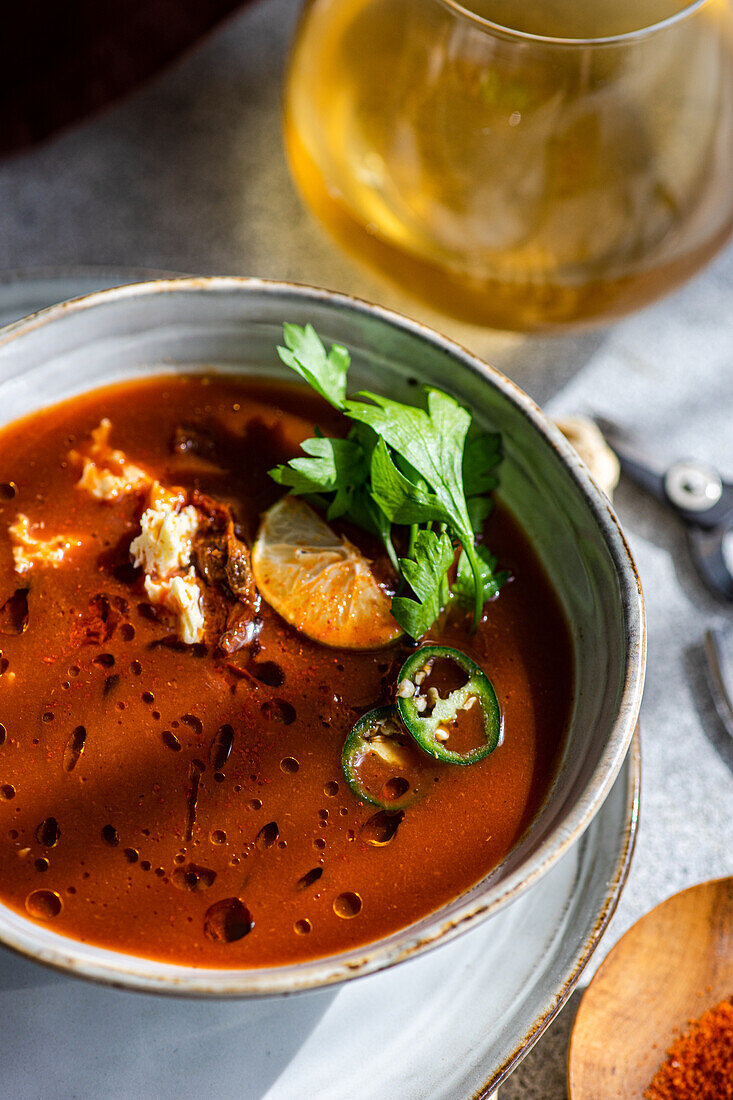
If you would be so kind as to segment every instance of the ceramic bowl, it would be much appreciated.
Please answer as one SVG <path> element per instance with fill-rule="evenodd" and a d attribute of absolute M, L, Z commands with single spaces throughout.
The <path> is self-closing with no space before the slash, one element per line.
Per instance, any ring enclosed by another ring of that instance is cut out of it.
<path fill-rule="evenodd" d="M 643 600 L 634 564 L 612 509 L 566 441 L 530 399 L 506 377 L 454 343 L 419 324 L 371 304 L 319 289 L 251 279 L 193 278 L 136 284 L 93 294 L 37 313 L 0 331 L 0 422 L 6 422 L 40 407 L 104 383 L 165 370 L 213 369 L 284 377 L 275 353 L 283 321 L 313 324 L 324 339 L 345 344 L 352 352 L 351 386 L 375 389 L 397 399 L 414 400 L 414 379 L 445 388 L 470 408 L 479 424 L 502 431 L 505 453 L 500 494 L 527 531 L 565 609 L 573 639 L 576 663 L 576 697 L 561 766 L 544 805 L 519 844 L 501 864 L 473 888 L 425 918 L 372 945 L 311 962 L 269 968 L 216 970 L 166 964 L 75 942 L 0 905 L 0 941 L 23 954 L 81 976 L 138 989 L 193 995 L 234 996 L 294 993 L 377 971 L 448 941 L 494 915 L 538 881 L 582 835 L 607 796 L 624 759 L 636 725 L 643 685 L 645 642 Z"/>

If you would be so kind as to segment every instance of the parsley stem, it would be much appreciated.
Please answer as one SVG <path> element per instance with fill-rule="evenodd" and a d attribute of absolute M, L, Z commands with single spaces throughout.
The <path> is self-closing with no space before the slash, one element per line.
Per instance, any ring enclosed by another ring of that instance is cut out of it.
<path fill-rule="evenodd" d="M 477 554 L 476 554 L 474 541 L 473 539 L 462 543 L 470 565 L 474 580 L 475 599 L 472 626 L 473 630 L 477 629 L 480 622 L 484 604 L 483 595 L 483 579 Z"/>
<path fill-rule="evenodd" d="M 398 558 L 390 534 L 385 533 L 383 537 L 383 542 L 390 561 L 398 577 L 400 576 L 400 568 Z"/>
<path fill-rule="evenodd" d="M 450 599 L 451 591 L 448 575 L 450 565 L 442 577 L 440 592 L 440 603 L 442 610 L 447 607 Z M 438 528 L 440 537 L 447 532 L 447 524 L 441 523 Z"/>

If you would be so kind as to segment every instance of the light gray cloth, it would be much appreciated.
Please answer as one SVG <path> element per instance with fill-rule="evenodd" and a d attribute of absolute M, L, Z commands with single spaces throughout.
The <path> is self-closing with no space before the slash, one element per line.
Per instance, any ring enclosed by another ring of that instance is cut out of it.
<path fill-rule="evenodd" d="M 698 456 L 733 476 L 733 249 L 729 248 L 713 265 L 674 296 L 604 332 L 557 338 L 530 338 L 488 333 L 446 321 L 359 270 L 343 257 L 304 211 L 289 181 L 282 151 L 279 124 L 280 79 L 294 8 L 292 0 L 267 0 L 235 19 L 183 63 L 119 107 L 42 149 L 0 165 L 0 265 L 3 269 L 61 265 L 134 265 L 184 272 L 253 274 L 319 284 L 368 297 L 416 316 L 451 334 L 508 373 L 553 413 L 600 411 L 641 432 L 661 459 Z M 641 826 L 629 883 L 594 965 L 634 920 L 666 896 L 687 885 L 730 872 L 733 847 L 733 742 L 723 733 L 706 692 L 698 646 L 705 626 L 733 620 L 733 610 L 714 604 L 691 569 L 681 525 L 663 509 L 626 484 L 616 494 L 617 508 L 638 562 L 646 594 L 649 624 L 649 665 L 642 717 L 643 791 Z M 566 1009 L 502 1091 L 501 1100 L 560 1100 L 565 1097 L 565 1051 L 574 1009 Z"/>

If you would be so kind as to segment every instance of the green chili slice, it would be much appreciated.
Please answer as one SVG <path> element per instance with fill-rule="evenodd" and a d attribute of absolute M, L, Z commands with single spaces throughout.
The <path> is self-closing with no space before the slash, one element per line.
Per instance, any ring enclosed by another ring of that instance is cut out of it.
<path fill-rule="evenodd" d="M 500 742 L 502 730 L 501 712 L 493 686 L 481 668 L 462 651 L 444 646 L 423 646 L 412 654 L 404 664 L 398 677 L 396 705 L 405 727 L 420 748 L 438 761 L 461 765 L 472 764 L 488 756 Z M 444 698 L 439 686 L 427 684 L 435 663 L 440 659 L 450 662 L 466 681 L 460 686 L 448 691 Z M 451 747 L 451 741 L 456 742 L 462 720 L 476 730 L 482 742 L 464 752 Z M 479 722 L 465 713 L 478 708 Z"/>
<path fill-rule="evenodd" d="M 357 721 L 347 739 L 342 750 L 342 767 L 347 783 L 357 798 L 387 811 L 399 811 L 412 802 L 421 794 L 430 770 L 425 768 L 423 753 L 416 752 L 413 740 L 402 726 L 396 706 L 383 706 L 370 711 Z"/>

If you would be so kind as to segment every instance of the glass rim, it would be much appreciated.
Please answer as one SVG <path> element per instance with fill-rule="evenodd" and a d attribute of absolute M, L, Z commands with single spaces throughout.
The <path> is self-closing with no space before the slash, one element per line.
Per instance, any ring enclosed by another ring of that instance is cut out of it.
<path fill-rule="evenodd" d="M 550 46 L 575 47 L 601 46 L 628 43 L 639 40 L 668 28 L 685 19 L 712 0 L 691 0 L 678 11 L 663 19 L 635 30 L 602 37 L 566 37 L 548 36 L 519 30 L 493 21 L 472 11 L 462 0 L 440 0 L 441 3 L 455 14 L 465 18 L 479 27 L 498 36 L 514 39 L 520 42 L 533 43 Z"/>

